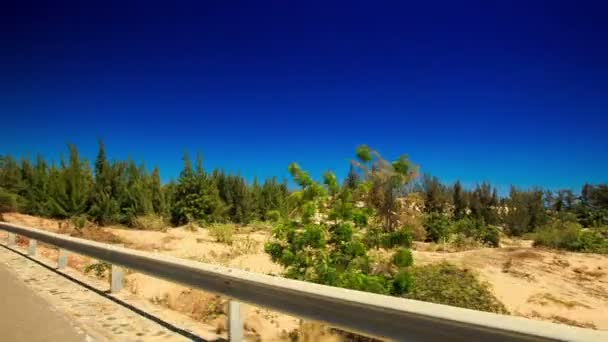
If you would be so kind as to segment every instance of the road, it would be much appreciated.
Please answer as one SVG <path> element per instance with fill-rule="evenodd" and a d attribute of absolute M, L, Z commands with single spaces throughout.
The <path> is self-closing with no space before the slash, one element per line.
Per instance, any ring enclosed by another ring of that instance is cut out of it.
<path fill-rule="evenodd" d="M 38 296 L 2 264 L 0 264 L 0 337 L 1 341 L 13 342 L 26 341 L 30 342 L 47 341 L 80 342 L 85 341 L 85 335 L 76 331 L 66 318 L 52 308 L 45 300 Z"/>

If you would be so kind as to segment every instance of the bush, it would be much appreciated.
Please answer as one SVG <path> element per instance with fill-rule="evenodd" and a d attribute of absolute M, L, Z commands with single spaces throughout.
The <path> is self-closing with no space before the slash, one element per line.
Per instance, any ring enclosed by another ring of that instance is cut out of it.
<path fill-rule="evenodd" d="M 397 231 L 393 232 L 385 233 L 383 237 L 383 247 L 387 248 L 391 248 L 399 246 L 402 247 L 411 247 L 412 243 L 412 235 L 409 227 L 405 226 L 403 228 Z"/>
<path fill-rule="evenodd" d="M 22 197 L 16 194 L 9 192 L 0 186 L 0 213 L 3 212 L 19 211 L 23 206 L 24 201 Z"/>
<path fill-rule="evenodd" d="M 490 312 L 507 314 L 508 312 L 504 306 L 491 292 L 488 284 L 481 282 L 469 271 L 460 269 L 453 265 L 446 263 L 432 265 L 418 266 L 410 268 L 410 272 L 414 280 L 414 284 L 404 297 L 417 300 L 471 309 Z"/>
<path fill-rule="evenodd" d="M 86 217 L 82 215 L 78 216 L 75 216 L 70 219 L 70 221 L 74 227 L 77 231 L 80 231 L 85 228 L 85 227 L 87 223 Z"/>
<path fill-rule="evenodd" d="M 158 215 L 152 214 L 143 216 L 138 216 L 133 219 L 133 227 L 137 229 L 145 230 L 162 231 L 167 231 L 167 226 L 162 217 Z"/>
<path fill-rule="evenodd" d="M 603 237 L 600 230 L 592 229 L 583 229 L 580 224 L 572 222 L 565 222 L 556 220 L 551 223 L 540 228 L 534 235 L 534 246 L 540 246 L 577 252 L 582 252 L 608 254 L 608 240 Z"/>
<path fill-rule="evenodd" d="M 484 244 L 491 247 L 499 247 L 500 239 L 500 233 L 497 227 L 490 226 L 485 224 L 483 220 L 477 220 L 466 217 L 456 221 L 453 225 L 453 230 L 455 233 L 463 235 L 464 237 L 471 238 Z"/>
<path fill-rule="evenodd" d="M 267 220 L 273 222 L 278 222 L 281 218 L 281 213 L 277 210 L 269 210 L 265 215 Z"/>
<path fill-rule="evenodd" d="M 217 242 L 224 243 L 231 245 L 233 241 L 234 228 L 235 228 L 233 224 L 213 224 L 208 228 L 211 236 L 215 238 Z"/>
<path fill-rule="evenodd" d="M 413 263 L 413 258 L 412 254 L 410 250 L 406 248 L 402 248 L 398 250 L 397 250 L 393 256 L 393 264 L 398 267 L 408 267 L 412 265 Z"/>
<path fill-rule="evenodd" d="M 451 224 L 449 220 L 445 215 L 438 213 L 431 213 L 424 218 L 423 222 L 423 226 L 425 227 L 427 235 L 427 240 L 434 242 L 438 242 L 447 240 L 451 231 Z"/>

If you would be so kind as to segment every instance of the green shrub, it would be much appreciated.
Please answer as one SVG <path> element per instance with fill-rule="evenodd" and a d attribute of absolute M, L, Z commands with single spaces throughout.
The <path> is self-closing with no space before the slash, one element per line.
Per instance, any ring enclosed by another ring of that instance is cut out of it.
<path fill-rule="evenodd" d="M 406 248 L 401 248 L 395 252 L 393 256 L 393 264 L 398 267 L 408 267 L 412 265 L 413 263 L 413 258 L 412 254 L 410 250 Z"/>
<path fill-rule="evenodd" d="M 414 280 L 414 284 L 404 297 L 412 299 L 435 303 L 483 311 L 498 313 L 509 313 L 504 306 L 492 293 L 487 283 L 480 282 L 470 271 L 460 269 L 452 264 L 445 263 L 430 265 L 410 267 L 410 272 Z"/>
<path fill-rule="evenodd" d="M 427 235 L 427 240 L 434 242 L 446 241 L 449 237 L 451 230 L 451 223 L 449 219 L 445 215 L 438 213 L 431 213 L 424 218 L 423 222 Z"/>
<path fill-rule="evenodd" d="M 408 271 L 402 270 L 393 277 L 391 294 L 396 296 L 401 295 L 410 291 L 415 284 L 415 280 L 413 276 Z"/>
<path fill-rule="evenodd" d="M 233 241 L 234 228 L 235 228 L 233 224 L 214 224 L 209 227 L 209 231 L 211 236 L 215 238 L 217 242 L 224 243 L 231 245 Z"/>
<path fill-rule="evenodd" d="M 75 216 L 70 219 L 70 221 L 76 230 L 80 231 L 80 230 L 84 229 L 87 223 L 86 217 L 83 215 L 79 215 L 81 216 Z"/>
<path fill-rule="evenodd" d="M 555 220 L 549 224 L 542 227 L 534 234 L 534 246 L 540 246 L 557 249 L 579 252 L 597 253 L 608 254 L 608 240 L 604 237 L 599 229 L 583 229 L 580 224 L 572 222 L 564 222 L 559 220 Z"/>
<path fill-rule="evenodd" d="M 412 243 L 412 235 L 410 229 L 405 226 L 401 229 L 393 232 L 385 233 L 383 237 L 383 247 L 387 248 L 391 248 L 399 246 L 402 247 L 411 247 Z"/>
<path fill-rule="evenodd" d="M 19 211 L 23 207 L 24 201 L 22 197 L 16 194 L 12 193 L 1 187 L 0 188 L 0 213 L 3 212 Z"/>
<path fill-rule="evenodd" d="M 266 214 L 266 219 L 269 221 L 274 222 L 278 222 L 281 218 L 281 213 L 277 210 L 269 210 Z"/>
<path fill-rule="evenodd" d="M 353 221 L 357 227 L 363 227 L 367 226 L 368 222 L 369 215 L 364 210 L 360 208 L 355 208 L 357 209 L 353 209 L 353 213 L 352 217 Z"/>
<path fill-rule="evenodd" d="M 500 233 L 498 228 L 485 224 L 483 220 L 467 218 L 469 217 L 466 217 L 454 222 L 453 227 L 453 232 L 468 238 L 471 238 L 491 247 L 499 247 L 500 239 Z M 464 239 L 458 238 L 462 241 Z"/>

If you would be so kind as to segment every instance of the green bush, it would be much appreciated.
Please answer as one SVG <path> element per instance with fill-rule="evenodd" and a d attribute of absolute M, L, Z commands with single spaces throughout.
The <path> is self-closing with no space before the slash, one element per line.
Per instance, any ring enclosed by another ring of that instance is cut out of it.
<path fill-rule="evenodd" d="M 210 235 L 214 237 L 217 242 L 224 243 L 231 245 L 233 241 L 233 236 L 235 228 L 233 224 L 212 224 L 209 228 Z"/>
<path fill-rule="evenodd" d="M 500 239 L 500 233 L 498 228 L 485 224 L 483 220 L 465 217 L 454 222 L 453 227 L 453 232 L 468 238 L 471 238 L 491 247 L 499 247 Z"/>
<path fill-rule="evenodd" d="M 438 213 L 431 213 L 424 218 L 423 223 L 427 233 L 427 240 L 434 242 L 438 242 L 447 240 L 451 232 L 451 223 L 449 219 L 445 215 Z"/>
<path fill-rule="evenodd" d="M 274 222 L 278 222 L 281 218 L 281 213 L 277 210 L 269 210 L 266 214 L 266 219 L 269 221 Z"/>
<path fill-rule="evenodd" d="M 412 288 L 403 296 L 407 298 L 441 304 L 483 311 L 506 314 L 508 312 L 504 306 L 492 293 L 487 283 L 480 282 L 470 271 L 460 269 L 452 264 L 445 263 L 430 265 L 410 267 L 410 272 L 415 281 Z"/>
<path fill-rule="evenodd" d="M 352 217 L 353 221 L 357 227 L 363 227 L 367 226 L 368 222 L 369 215 L 364 210 L 360 208 L 355 208 L 357 209 L 353 209 L 353 215 Z"/>
<path fill-rule="evenodd" d="M 23 198 L 16 194 L 10 192 L 1 187 L 0 188 L 0 212 L 18 211 L 22 208 L 23 204 Z"/>
<path fill-rule="evenodd" d="M 551 223 L 540 228 L 534 235 L 534 246 L 540 246 L 557 249 L 561 249 L 570 251 L 594 253 L 608 254 L 608 240 L 604 237 L 599 229 L 583 229 L 580 224 L 572 222 L 565 222 L 556 220 Z"/>
<path fill-rule="evenodd" d="M 387 248 L 391 248 L 399 246 L 400 247 L 411 247 L 412 243 L 412 236 L 411 232 L 409 228 L 404 226 L 402 229 L 393 232 L 385 233 L 383 237 L 383 247 Z"/>
<path fill-rule="evenodd" d="M 82 215 L 78 216 L 75 216 L 70 219 L 71 222 L 75 229 L 79 231 L 85 228 L 85 227 L 87 223 L 86 217 Z"/>
<path fill-rule="evenodd" d="M 406 248 L 401 248 L 394 253 L 393 258 L 393 264 L 398 267 L 408 267 L 412 265 L 413 263 L 413 258 L 412 254 L 410 250 Z"/>

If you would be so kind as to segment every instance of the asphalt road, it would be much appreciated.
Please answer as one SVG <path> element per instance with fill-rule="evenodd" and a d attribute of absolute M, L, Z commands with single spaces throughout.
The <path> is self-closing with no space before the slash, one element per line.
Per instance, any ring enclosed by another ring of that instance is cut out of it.
<path fill-rule="evenodd" d="M 26 341 L 30 342 L 45 341 L 80 342 L 85 341 L 85 334 L 79 334 L 61 314 L 53 310 L 51 306 L 42 298 L 37 295 L 10 272 L 5 265 L 0 264 L 0 341 L 15 342 Z"/>

